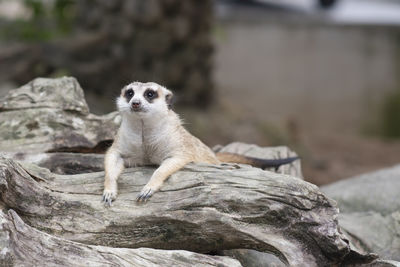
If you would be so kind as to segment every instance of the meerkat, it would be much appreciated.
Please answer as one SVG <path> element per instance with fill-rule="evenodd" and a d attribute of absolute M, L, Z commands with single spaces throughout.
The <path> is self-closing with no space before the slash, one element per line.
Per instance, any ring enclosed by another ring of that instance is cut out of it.
<path fill-rule="evenodd" d="M 152 175 L 149 181 L 143 188 L 137 197 L 137 201 L 147 201 L 155 192 L 159 190 L 165 180 L 172 174 L 176 172 L 190 162 L 198 162 L 214 164 L 219 164 L 223 162 L 232 162 L 250 164 L 263 168 L 270 167 L 276 167 L 293 162 L 297 157 L 274 160 L 267 160 L 254 158 L 228 153 L 215 153 L 207 146 L 197 138 L 189 133 L 182 125 L 180 118 L 171 108 L 173 93 L 166 88 L 156 83 L 150 82 L 146 83 L 134 82 L 122 88 L 121 94 L 117 99 L 117 106 L 122 118 L 122 122 L 111 147 L 107 150 L 104 161 L 105 171 L 104 189 L 102 201 L 110 206 L 117 196 L 117 179 L 126 167 L 142 165 L 159 165 Z"/>

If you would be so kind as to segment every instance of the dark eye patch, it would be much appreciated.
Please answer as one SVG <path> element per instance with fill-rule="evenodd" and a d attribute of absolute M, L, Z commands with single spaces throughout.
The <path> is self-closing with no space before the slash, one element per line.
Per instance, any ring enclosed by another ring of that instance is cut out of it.
<path fill-rule="evenodd" d="M 124 95 L 128 102 L 129 102 L 132 97 L 134 96 L 134 93 L 133 89 L 128 89 L 126 90 Z"/>
<path fill-rule="evenodd" d="M 152 103 L 154 99 L 156 99 L 158 97 L 158 93 L 155 91 L 151 89 L 147 89 L 144 93 L 144 98 L 150 103 Z"/>

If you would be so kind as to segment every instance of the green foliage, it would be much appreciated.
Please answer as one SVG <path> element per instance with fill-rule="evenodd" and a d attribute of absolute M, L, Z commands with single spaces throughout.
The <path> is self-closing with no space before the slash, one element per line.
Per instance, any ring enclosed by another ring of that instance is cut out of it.
<path fill-rule="evenodd" d="M 383 135 L 388 138 L 400 138 L 400 90 L 397 90 L 396 92 L 388 96 L 385 102 L 383 109 Z"/>
<path fill-rule="evenodd" d="M 26 8 L 31 11 L 32 15 L 28 20 L 19 19 L 9 22 L 3 22 L 0 33 L 0 38 L 9 41 L 13 40 L 31 42 L 45 41 L 66 35 L 71 32 L 75 15 L 75 0 L 56 0 L 52 3 L 45 2 L 40 0 L 24 0 L 23 2 Z"/>

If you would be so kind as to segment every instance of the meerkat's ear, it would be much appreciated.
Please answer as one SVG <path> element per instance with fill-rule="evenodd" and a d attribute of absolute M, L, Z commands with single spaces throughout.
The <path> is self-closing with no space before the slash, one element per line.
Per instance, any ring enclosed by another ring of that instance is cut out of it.
<path fill-rule="evenodd" d="M 125 92 L 127 88 L 127 86 L 124 86 L 121 90 L 121 96 L 124 95 Z"/>
<path fill-rule="evenodd" d="M 173 100 L 173 94 L 170 90 L 166 89 L 164 89 L 165 97 L 165 99 L 168 109 L 171 109 L 172 108 Z"/>

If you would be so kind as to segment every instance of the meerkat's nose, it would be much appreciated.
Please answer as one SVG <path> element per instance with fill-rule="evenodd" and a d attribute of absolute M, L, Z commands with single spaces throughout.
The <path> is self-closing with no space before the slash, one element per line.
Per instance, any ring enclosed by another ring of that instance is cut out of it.
<path fill-rule="evenodd" d="M 140 107 L 141 104 L 140 101 L 136 100 L 137 101 L 132 101 L 131 105 L 132 107 L 132 108 L 136 109 Z"/>

